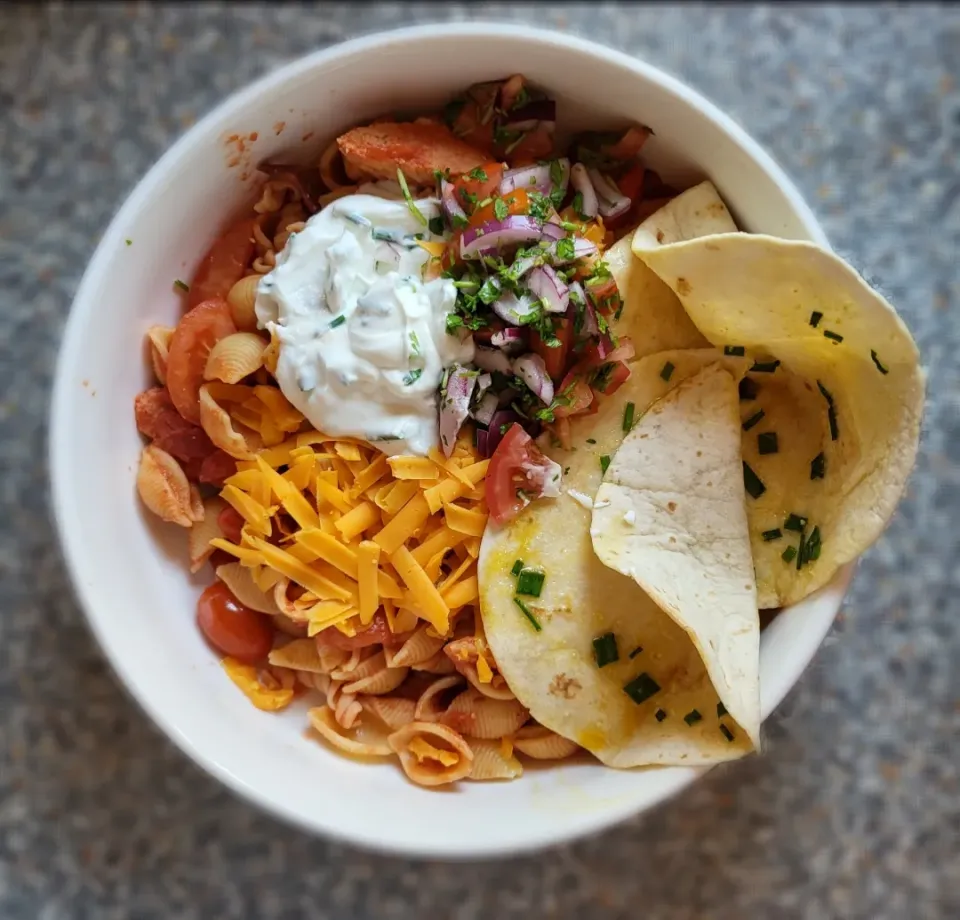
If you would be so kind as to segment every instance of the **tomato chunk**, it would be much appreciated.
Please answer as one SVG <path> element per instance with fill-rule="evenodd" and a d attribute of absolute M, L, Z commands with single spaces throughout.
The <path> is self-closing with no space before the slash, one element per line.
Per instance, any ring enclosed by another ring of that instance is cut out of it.
<path fill-rule="evenodd" d="M 530 497 L 559 495 L 560 467 L 541 452 L 527 432 L 519 424 L 513 424 L 509 429 L 493 454 L 485 481 L 485 493 L 491 516 L 496 523 L 501 524 L 513 519 L 528 503 Z"/>
<path fill-rule="evenodd" d="M 204 590 L 197 603 L 197 620 L 199 628 L 206 638 L 219 652 L 248 664 L 255 664 L 264 660 L 272 648 L 273 630 L 267 615 L 261 614 L 240 603 L 222 582 L 217 582 Z"/>
<path fill-rule="evenodd" d="M 586 412 L 594 401 L 594 393 L 585 379 L 577 374 L 576 370 L 571 370 L 563 380 L 558 391 L 558 397 L 567 403 L 559 406 L 554 410 L 555 419 L 563 419 Z"/>
<path fill-rule="evenodd" d="M 562 379 L 566 370 L 573 338 L 573 325 L 571 320 L 565 317 L 554 324 L 554 334 L 560 342 L 560 346 L 548 346 L 535 329 L 531 331 L 531 349 L 543 359 L 547 372 L 555 383 Z"/>
<path fill-rule="evenodd" d="M 503 166 L 496 162 L 491 162 L 461 175 L 454 182 L 455 193 L 459 202 L 468 214 L 472 214 L 478 203 L 491 196 L 498 191 L 503 172 Z"/>
<path fill-rule="evenodd" d="M 215 241 L 201 262 L 193 278 L 187 298 L 187 305 L 190 309 L 211 298 L 225 298 L 233 285 L 245 275 L 254 253 L 253 219 L 244 219 L 234 225 Z"/>

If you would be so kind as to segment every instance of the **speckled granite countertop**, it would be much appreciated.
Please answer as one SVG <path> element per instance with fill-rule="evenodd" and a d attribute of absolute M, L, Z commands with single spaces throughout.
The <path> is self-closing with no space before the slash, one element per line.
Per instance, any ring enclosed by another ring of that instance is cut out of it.
<path fill-rule="evenodd" d="M 0 349 L 0 915 L 7 920 L 78 918 L 538 918 L 811 918 L 916 920 L 960 917 L 960 571 L 955 562 L 960 491 L 960 15 L 944 7 L 678 8 L 603 5 L 324 5 L 318 8 L 206 5 L 5 6 L 0 18 L 0 282 L 4 321 Z M 924 449 L 906 501 L 887 534 L 863 561 L 842 619 L 801 684 L 766 727 L 766 756 L 716 771 L 677 802 L 592 840 L 532 857 L 472 866 L 425 865 L 353 851 L 294 832 L 232 797 L 159 736 L 116 683 L 90 637 L 66 585 L 46 513 L 43 456 L 47 392 L 61 325 L 83 268 L 106 222 L 138 178 L 181 131 L 227 93 L 295 55 L 363 31 L 417 21 L 480 17 L 531 21 L 576 31 L 621 47 L 686 78 L 742 122 L 786 167 L 819 213 L 834 245 L 886 291 L 913 329 L 931 373 Z"/>

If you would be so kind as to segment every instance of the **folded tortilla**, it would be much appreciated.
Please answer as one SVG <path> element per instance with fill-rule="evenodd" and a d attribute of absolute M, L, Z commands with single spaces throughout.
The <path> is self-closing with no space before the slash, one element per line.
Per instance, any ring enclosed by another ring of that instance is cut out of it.
<path fill-rule="evenodd" d="M 856 558 L 883 532 L 901 496 L 917 452 L 925 383 L 915 342 L 892 306 L 836 255 L 813 244 L 742 233 L 715 233 L 715 222 L 704 217 L 703 195 L 717 192 L 700 186 L 679 196 L 641 225 L 632 238 L 633 252 L 671 288 L 698 329 L 713 345 L 743 351 L 758 362 L 746 377 L 756 395 L 741 402 L 744 460 L 752 474 L 747 504 L 760 607 L 770 608 L 795 602 L 828 582 L 840 566 Z M 690 204 L 683 199 L 697 191 L 700 219 L 690 218 Z M 804 521 L 802 532 L 786 526 Z"/>

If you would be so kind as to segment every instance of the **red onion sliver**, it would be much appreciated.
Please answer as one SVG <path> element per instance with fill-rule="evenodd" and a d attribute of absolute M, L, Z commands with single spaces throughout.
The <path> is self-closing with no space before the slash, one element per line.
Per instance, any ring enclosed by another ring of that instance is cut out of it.
<path fill-rule="evenodd" d="M 467 221 L 467 215 L 457 200 L 454 185 L 445 179 L 441 179 L 441 203 L 442 209 L 449 223 L 453 225 L 455 218 L 463 221 Z"/>
<path fill-rule="evenodd" d="M 482 398 L 473 413 L 475 420 L 483 425 L 489 425 L 491 420 L 498 410 L 499 404 L 497 395 L 493 393 L 486 393 Z"/>
<path fill-rule="evenodd" d="M 571 182 L 576 192 L 580 193 L 582 199 L 581 214 L 588 218 L 595 218 L 598 213 L 598 198 L 586 168 L 582 163 L 575 163 L 571 169 Z"/>
<path fill-rule="evenodd" d="M 614 183 L 594 168 L 588 168 L 587 172 L 598 197 L 598 207 L 600 215 L 607 218 L 614 218 L 626 212 L 631 206 L 630 199 L 622 195 Z"/>
<path fill-rule="evenodd" d="M 540 238 L 541 240 L 554 242 L 563 239 L 567 236 L 567 232 L 557 223 L 551 219 L 543 224 Z"/>
<path fill-rule="evenodd" d="M 564 313 L 569 305 L 569 288 L 559 277 L 552 267 L 548 265 L 544 265 L 533 270 L 530 274 L 528 280 L 528 285 L 531 292 L 542 301 L 547 312 L 554 313 Z"/>
<path fill-rule="evenodd" d="M 554 385 L 546 369 L 544 361 L 538 354 L 528 354 L 513 361 L 513 367 L 515 374 L 521 378 L 543 403 L 549 405 L 554 397 Z"/>
<path fill-rule="evenodd" d="M 509 357 L 503 352 L 497 349 L 476 345 L 473 363 L 482 370 L 490 372 L 500 372 L 508 375 L 512 373 L 512 366 Z"/>
<path fill-rule="evenodd" d="M 512 215 L 501 221 L 488 221 L 478 228 L 468 228 L 461 238 L 461 257 L 466 258 L 476 258 L 496 252 L 498 248 L 526 243 L 538 240 L 541 235 L 541 228 L 535 219 L 524 215 Z"/>
<path fill-rule="evenodd" d="M 535 190 L 547 195 L 551 189 L 550 167 L 546 165 L 535 165 L 507 170 L 503 175 L 499 188 L 499 192 L 502 197 L 518 189 L 527 191 Z"/>
<path fill-rule="evenodd" d="M 445 385 L 442 389 L 440 397 L 439 429 L 442 448 L 446 457 L 451 456 L 460 429 L 469 414 L 469 404 L 477 379 L 477 372 L 469 370 L 455 363 L 449 370 Z"/>
<path fill-rule="evenodd" d="M 514 293 L 507 291 L 500 296 L 492 305 L 492 309 L 500 318 L 514 326 L 521 326 L 521 320 L 538 310 L 538 306 L 534 299 L 524 295 L 518 298 Z"/>
<path fill-rule="evenodd" d="M 522 350 L 526 344 L 526 336 L 523 330 L 516 327 L 509 327 L 494 333 L 491 338 L 491 344 L 497 348 L 508 352 Z"/>
<path fill-rule="evenodd" d="M 544 253 L 549 256 L 550 260 L 553 265 L 563 265 L 575 260 L 596 254 L 598 251 L 596 244 L 582 237 L 573 237 L 574 248 L 573 257 L 572 259 L 561 258 L 558 252 L 557 241 L 554 241 L 544 248 Z"/>

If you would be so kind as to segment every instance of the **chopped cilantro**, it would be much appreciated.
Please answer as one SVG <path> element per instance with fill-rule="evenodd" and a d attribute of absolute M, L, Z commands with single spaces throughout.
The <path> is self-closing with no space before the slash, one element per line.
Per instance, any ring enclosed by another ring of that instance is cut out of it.
<path fill-rule="evenodd" d="M 558 259 L 565 261 L 572 261 L 575 257 L 575 246 L 574 241 L 571 237 L 566 237 L 556 241 L 556 250 Z"/>
<path fill-rule="evenodd" d="M 467 178 L 478 181 L 485 182 L 488 180 L 488 175 L 482 167 L 477 167 L 467 173 Z"/>
<path fill-rule="evenodd" d="M 335 317 L 330 323 L 328 328 L 331 329 L 338 327 L 346 322 L 346 317 L 342 314 Z"/>
<path fill-rule="evenodd" d="M 505 201 L 501 198 L 497 198 L 493 204 L 495 218 L 500 221 L 505 220 L 509 214 L 509 210 Z"/>
<path fill-rule="evenodd" d="M 411 331 L 409 334 L 409 338 L 413 355 L 418 357 L 421 353 L 419 339 L 415 331 Z"/>
<path fill-rule="evenodd" d="M 415 383 L 422 376 L 423 370 L 420 368 L 415 368 L 403 377 L 403 383 L 405 386 L 409 386 Z"/>
<path fill-rule="evenodd" d="M 587 220 L 588 218 L 583 209 L 583 197 L 581 192 L 576 192 L 573 198 L 572 205 L 573 208 L 578 217 L 582 220 Z"/>

